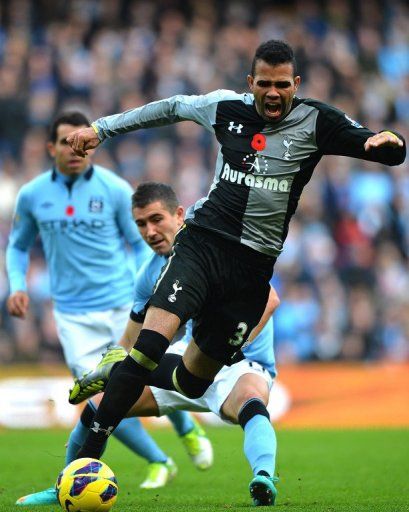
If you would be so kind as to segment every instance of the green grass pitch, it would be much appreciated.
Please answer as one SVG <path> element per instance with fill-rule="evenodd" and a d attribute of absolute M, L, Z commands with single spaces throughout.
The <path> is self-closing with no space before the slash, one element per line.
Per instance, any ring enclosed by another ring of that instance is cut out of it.
<path fill-rule="evenodd" d="M 342 431 L 278 430 L 279 448 L 277 470 L 280 478 L 276 508 L 283 511 L 356 512 L 392 512 L 409 511 L 409 430 L 348 430 Z M 242 451 L 242 433 L 239 427 L 206 428 L 215 448 L 215 463 L 213 469 L 202 473 L 193 468 L 182 447 L 170 429 L 154 430 L 152 435 L 178 463 L 179 473 L 175 480 L 166 488 L 154 491 L 140 491 L 138 485 L 143 478 L 146 465 L 143 461 L 132 456 L 116 441 L 111 442 L 104 459 L 115 472 L 119 483 L 119 496 L 112 512 L 183 512 L 187 511 L 204 512 L 223 511 L 240 512 L 253 510 L 248 492 L 248 484 L 251 478 L 250 469 Z M 31 510 L 13 505 L 19 496 L 51 486 L 63 464 L 63 454 L 68 432 L 62 430 L 24 431 L 1 430 L 0 435 L 0 512 Z M 45 512 L 58 511 L 58 506 L 34 508 Z"/>

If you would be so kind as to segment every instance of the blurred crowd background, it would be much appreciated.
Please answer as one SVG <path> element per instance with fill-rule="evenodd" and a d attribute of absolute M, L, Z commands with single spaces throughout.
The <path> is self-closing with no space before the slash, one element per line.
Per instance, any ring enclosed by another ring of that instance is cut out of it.
<path fill-rule="evenodd" d="M 32 303 L 30 317 L 25 321 L 10 319 L 5 310 L 8 286 L 4 268 L 4 255 L 17 191 L 23 184 L 51 166 L 46 149 L 49 122 L 58 111 L 79 108 L 93 119 L 176 94 L 202 94 L 221 87 L 244 92 L 253 52 L 260 42 L 273 38 L 287 40 L 295 49 L 302 81 L 298 96 L 317 98 L 341 108 L 352 118 L 375 131 L 389 127 L 409 138 L 409 9 L 405 0 L 352 0 L 247 1 L 199 0 L 164 1 L 114 0 L 2 0 L 0 4 L 0 250 L 3 271 L 0 280 L 1 319 L 0 326 L 0 365 L 15 361 L 57 361 L 62 359 L 51 312 L 47 275 L 40 244 L 33 249 L 29 280 Z M 275 272 L 275 283 L 282 302 L 275 315 L 275 343 L 279 363 L 315 360 L 383 360 L 404 361 L 409 359 L 409 179 L 408 162 L 393 168 L 340 157 L 324 157 L 307 186 Z M 206 193 L 213 176 L 216 147 L 215 138 L 190 121 L 166 128 L 138 132 L 107 141 L 96 153 L 96 162 L 111 168 L 135 185 L 148 179 L 172 183 L 185 207 Z"/>

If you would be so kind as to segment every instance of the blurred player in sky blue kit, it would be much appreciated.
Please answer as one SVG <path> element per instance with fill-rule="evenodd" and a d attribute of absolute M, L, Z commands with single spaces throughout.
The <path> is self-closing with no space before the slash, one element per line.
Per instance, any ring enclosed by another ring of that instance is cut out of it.
<path fill-rule="evenodd" d="M 76 155 L 67 143 L 66 137 L 74 128 L 89 126 L 89 121 L 80 112 L 70 112 L 61 115 L 55 120 L 51 129 L 48 151 L 54 160 L 54 166 L 22 187 L 18 195 L 13 224 L 6 255 L 6 260 L 11 292 L 6 305 L 10 314 L 23 319 L 27 313 L 30 301 L 27 291 L 26 276 L 29 264 L 29 252 L 39 233 L 49 271 L 56 326 L 66 362 L 72 374 L 77 377 L 95 368 L 105 350 L 122 335 L 131 308 L 134 289 L 134 276 L 129 264 L 126 242 L 132 247 L 138 268 L 151 252 L 140 235 L 131 215 L 131 199 L 132 189 L 128 183 L 111 171 L 91 163 L 90 156 L 83 158 Z M 148 478 L 141 484 L 141 488 L 154 488 L 164 486 L 176 473 L 177 469 L 173 461 L 160 449 L 143 428 L 139 420 L 130 418 L 122 422 L 114 435 L 135 453 L 148 460 Z M 198 435 L 197 428 L 187 412 L 169 417 L 180 436 Z M 87 431 L 80 420 L 71 433 L 66 456 L 67 463 L 74 459 Z M 16 503 L 29 506 L 56 503 L 56 491 L 52 488 L 22 498 Z M 82 417 L 93 416 L 100 397 L 87 404 Z"/>
<path fill-rule="evenodd" d="M 253 478 L 250 483 L 250 491 L 255 505 L 274 505 L 277 492 L 275 486 L 275 463 L 277 444 L 274 430 L 265 407 L 268 403 L 270 390 L 276 373 L 273 339 L 273 324 L 271 315 L 280 302 L 275 291 L 272 287 L 266 309 L 258 325 L 248 339 L 253 341 L 240 354 L 243 359 L 230 366 L 225 366 L 217 375 L 213 383 L 201 398 L 191 399 L 177 392 L 152 386 L 146 386 L 140 398 L 128 414 L 136 416 L 159 416 L 179 410 L 212 411 L 225 421 L 240 424 L 244 431 L 244 452 L 253 471 Z M 132 209 L 135 220 L 144 239 L 155 251 L 137 273 L 134 304 L 126 330 L 120 342 L 127 352 L 131 350 L 142 327 L 146 307 L 157 279 L 170 254 L 174 238 L 184 221 L 184 211 L 170 186 L 159 183 L 141 183 L 132 197 Z M 108 359 L 110 349 L 95 371 L 78 380 L 71 394 L 75 404 L 95 392 L 95 386 L 102 382 L 101 377 L 107 381 L 113 366 L 108 362 L 104 366 L 104 360 Z M 186 323 L 186 332 L 182 339 L 172 344 L 163 357 L 176 360 L 181 358 L 192 336 L 192 321 Z M 250 418 L 247 412 L 250 403 L 258 412 Z M 153 380 L 160 380 L 159 368 L 153 372 Z M 92 417 L 87 426 L 92 426 Z"/>

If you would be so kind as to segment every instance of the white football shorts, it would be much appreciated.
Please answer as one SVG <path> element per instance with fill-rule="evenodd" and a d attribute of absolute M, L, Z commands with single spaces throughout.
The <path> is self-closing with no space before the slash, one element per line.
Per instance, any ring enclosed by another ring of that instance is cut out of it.
<path fill-rule="evenodd" d="M 227 423 L 232 423 L 225 419 L 221 413 L 221 408 L 236 383 L 243 374 L 255 374 L 261 376 L 266 382 L 270 391 L 274 381 L 269 373 L 259 364 L 245 359 L 229 367 L 225 365 L 216 376 L 214 381 L 203 396 L 197 399 L 190 399 L 175 391 L 165 390 L 151 386 L 150 388 L 159 408 L 160 416 L 168 414 L 177 410 L 186 410 L 196 412 L 206 412 L 210 411 L 214 413 Z M 167 352 L 174 353 L 183 354 L 186 347 L 185 342 L 177 342 L 169 348 Z"/>
<path fill-rule="evenodd" d="M 93 370 L 101 360 L 102 353 L 107 349 L 108 345 L 119 342 L 127 324 L 132 306 L 132 302 L 124 306 L 105 311 L 98 311 L 79 314 L 69 314 L 54 310 L 54 314 L 58 336 L 62 346 L 66 363 L 73 376 L 80 377 L 86 372 Z"/>

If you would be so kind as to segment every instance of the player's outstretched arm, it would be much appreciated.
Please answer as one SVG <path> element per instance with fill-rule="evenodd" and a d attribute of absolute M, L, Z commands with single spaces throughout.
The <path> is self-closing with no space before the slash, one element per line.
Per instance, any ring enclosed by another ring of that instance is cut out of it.
<path fill-rule="evenodd" d="M 280 304 L 280 300 L 276 291 L 273 286 L 270 285 L 270 291 L 268 301 L 264 312 L 261 318 L 259 323 L 254 327 L 249 336 L 247 342 L 250 343 L 254 340 L 264 327 L 267 322 L 279 305 Z"/>
<path fill-rule="evenodd" d="M 384 146 L 391 147 L 403 147 L 404 143 L 399 137 L 392 132 L 388 131 L 382 131 L 368 138 L 365 143 L 364 146 L 365 151 L 369 151 L 372 148 L 380 147 Z"/>
<path fill-rule="evenodd" d="M 119 342 L 119 345 L 124 348 L 128 352 L 130 352 L 137 340 L 141 330 L 143 324 L 135 321 L 130 318 L 128 321 L 126 328 Z"/>
<path fill-rule="evenodd" d="M 119 343 L 108 348 L 95 370 L 84 375 L 83 377 L 75 379 L 73 388 L 69 391 L 69 402 L 72 404 L 78 404 L 105 390 L 107 383 L 115 365 L 124 359 L 135 343 L 142 327 L 142 324 L 129 319 L 124 333 Z"/>

